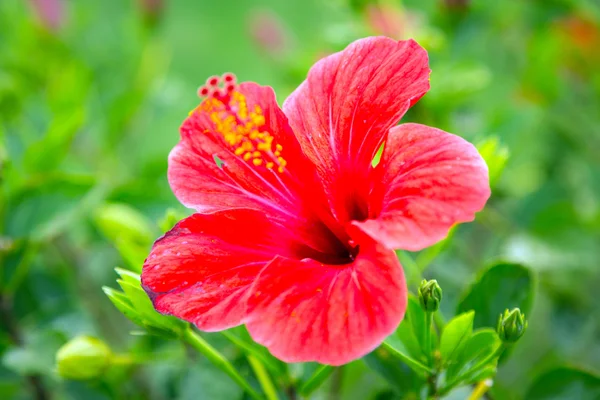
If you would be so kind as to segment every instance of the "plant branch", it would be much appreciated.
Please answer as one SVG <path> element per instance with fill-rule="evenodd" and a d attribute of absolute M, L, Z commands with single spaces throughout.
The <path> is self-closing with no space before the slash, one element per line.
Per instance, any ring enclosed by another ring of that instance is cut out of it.
<path fill-rule="evenodd" d="M 381 346 L 388 351 L 392 355 L 399 359 L 416 372 L 422 376 L 426 376 L 431 375 L 435 373 L 432 369 L 426 366 L 403 353 L 393 347 L 386 342 L 383 342 Z"/>
<path fill-rule="evenodd" d="M 267 400 L 278 400 L 277 391 L 267 371 L 264 366 L 260 361 L 260 360 L 252 355 L 247 355 L 247 358 L 266 396 Z"/>
<path fill-rule="evenodd" d="M 250 397 L 255 400 L 263 400 L 263 397 L 257 392 L 251 386 L 239 373 L 227 359 L 194 331 L 190 326 L 184 331 L 183 338 L 184 340 L 203 355 L 218 368 L 225 373 L 243 389 L 247 392 Z"/>

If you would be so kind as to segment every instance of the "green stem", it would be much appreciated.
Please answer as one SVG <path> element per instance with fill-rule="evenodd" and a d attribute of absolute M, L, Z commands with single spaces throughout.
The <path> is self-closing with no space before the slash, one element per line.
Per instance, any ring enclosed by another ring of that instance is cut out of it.
<path fill-rule="evenodd" d="M 433 367 L 432 344 L 432 337 L 431 333 L 433 321 L 433 313 L 428 311 L 425 314 L 425 321 L 424 344 L 424 348 L 429 367 Z"/>
<path fill-rule="evenodd" d="M 433 370 L 419 362 L 401 352 L 390 345 L 386 342 L 383 342 L 381 346 L 389 352 L 394 356 L 399 359 L 416 372 L 424 376 L 431 375 L 435 373 Z"/>
<path fill-rule="evenodd" d="M 227 359 L 196 333 L 190 327 L 184 331 L 183 338 L 186 342 L 196 349 L 218 368 L 224 372 L 235 382 L 250 395 L 250 397 L 256 400 L 263 400 L 263 397 L 254 390 L 251 386 L 239 373 Z"/>
<path fill-rule="evenodd" d="M 300 386 L 299 392 L 302 396 L 307 397 L 315 390 L 319 388 L 328 377 L 334 372 L 335 368 L 331 366 L 327 365 L 320 365 L 308 380 L 307 379 L 301 387 Z"/>
<path fill-rule="evenodd" d="M 247 358 L 262 388 L 265 395 L 268 400 L 278 400 L 277 391 L 267 371 L 261 362 L 257 358 L 252 355 L 247 355 Z"/>
<path fill-rule="evenodd" d="M 282 369 L 278 363 L 272 361 L 254 347 L 250 345 L 240 338 L 234 334 L 228 331 L 220 331 L 221 334 L 235 345 L 244 351 L 247 355 L 251 355 L 255 358 L 274 375 L 277 376 L 285 372 L 285 369 Z"/>

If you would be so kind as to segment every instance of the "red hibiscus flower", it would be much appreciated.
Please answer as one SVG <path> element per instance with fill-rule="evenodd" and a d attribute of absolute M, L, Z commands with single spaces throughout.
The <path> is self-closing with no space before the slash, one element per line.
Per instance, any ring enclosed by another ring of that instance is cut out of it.
<path fill-rule="evenodd" d="M 181 126 L 181 140 L 169 155 L 168 179 L 177 199 L 197 213 L 183 220 L 155 243 L 143 267 L 142 284 L 158 311 L 190 321 L 203 331 L 219 331 L 245 323 L 252 337 L 285 362 L 315 361 L 338 366 L 369 353 L 394 331 L 404 316 L 407 300 L 407 289 L 403 272 L 393 249 L 420 250 L 444 238 L 452 225 L 472 220 L 490 195 L 487 167 L 475 148 L 465 140 L 440 130 L 417 124 L 395 125 L 407 110 L 430 89 L 427 52 L 412 40 L 397 42 L 388 38 L 374 37 L 356 41 L 344 50 L 315 63 L 305 80 L 279 108 L 272 89 L 249 82 L 236 84 L 233 74 L 210 78 L 200 92 L 205 98 Z M 379 165 L 372 167 L 373 157 L 382 144 L 386 143 Z"/>

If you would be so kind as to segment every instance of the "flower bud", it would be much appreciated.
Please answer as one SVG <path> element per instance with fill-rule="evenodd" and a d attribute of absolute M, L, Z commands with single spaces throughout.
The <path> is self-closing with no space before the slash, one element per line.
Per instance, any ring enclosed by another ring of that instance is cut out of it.
<path fill-rule="evenodd" d="M 65 379 L 78 380 L 85 380 L 97 378 L 101 376 L 111 363 L 112 353 L 109 347 L 102 341 L 96 338 L 88 336 L 78 336 L 61 347 L 56 354 L 56 364 L 59 375 Z"/>
<path fill-rule="evenodd" d="M 525 332 L 528 325 L 524 315 L 519 308 L 514 308 L 512 311 L 505 310 L 504 314 L 500 314 L 497 327 L 497 332 L 501 340 L 506 343 L 515 343 Z"/>
<path fill-rule="evenodd" d="M 419 301 L 423 309 L 427 312 L 434 312 L 438 310 L 440 303 L 442 299 L 442 289 L 438 284 L 436 280 L 423 280 L 418 290 Z"/>

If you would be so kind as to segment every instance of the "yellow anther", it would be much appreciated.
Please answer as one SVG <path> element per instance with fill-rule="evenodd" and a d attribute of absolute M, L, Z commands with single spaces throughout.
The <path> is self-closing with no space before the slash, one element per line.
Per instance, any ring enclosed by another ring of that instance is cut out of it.
<path fill-rule="evenodd" d="M 208 96 L 192 113 L 197 110 L 206 113 L 209 117 L 214 127 L 206 130 L 221 134 L 225 144 L 229 145 L 236 156 L 242 157 L 245 162 L 252 160 L 252 164 L 257 167 L 263 165 L 268 169 L 273 169 L 277 166 L 277 171 L 283 172 L 287 164 L 282 156 L 283 146 L 276 143 L 272 133 L 265 129 L 266 118 L 261 107 L 257 103 L 249 110 L 246 98 L 243 94 L 235 90 L 226 95 Z"/>

